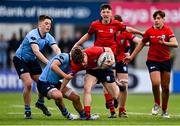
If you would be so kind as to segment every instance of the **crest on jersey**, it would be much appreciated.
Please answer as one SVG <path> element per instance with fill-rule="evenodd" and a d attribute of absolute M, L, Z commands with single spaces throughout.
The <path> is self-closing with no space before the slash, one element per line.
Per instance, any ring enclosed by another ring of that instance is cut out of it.
<path fill-rule="evenodd" d="M 161 38 L 164 39 L 167 37 L 164 35 L 162 35 Z"/>
<path fill-rule="evenodd" d="M 122 40 L 121 38 L 120 43 L 123 44 L 125 40 L 123 38 Z"/>
<path fill-rule="evenodd" d="M 110 29 L 110 33 L 113 33 L 113 29 Z"/>
<path fill-rule="evenodd" d="M 64 57 L 63 56 L 59 56 L 60 59 L 64 60 Z"/>
<path fill-rule="evenodd" d="M 32 39 L 33 41 L 37 39 L 35 37 L 31 37 L 31 41 Z"/>

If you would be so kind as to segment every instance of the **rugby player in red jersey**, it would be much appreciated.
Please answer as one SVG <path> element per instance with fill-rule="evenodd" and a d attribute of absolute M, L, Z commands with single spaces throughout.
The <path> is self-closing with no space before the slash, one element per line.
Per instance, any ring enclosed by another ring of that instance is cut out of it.
<path fill-rule="evenodd" d="M 82 51 L 84 51 L 84 62 L 78 65 L 72 62 L 71 63 L 71 72 L 74 74 L 81 70 L 86 70 L 86 71 L 91 74 L 86 74 L 85 78 L 84 89 L 84 108 L 86 115 L 86 119 L 94 120 L 99 118 L 95 115 L 91 115 L 90 111 L 91 109 L 90 104 L 91 106 L 91 91 L 95 84 L 99 82 L 98 81 L 103 83 L 103 85 L 106 89 L 111 95 L 113 99 L 117 102 L 117 101 L 119 90 L 116 84 L 117 83 L 111 83 L 115 81 L 115 79 L 113 73 L 114 72 L 107 68 L 111 67 L 115 62 L 115 60 L 114 55 L 110 47 L 91 47 L 86 49 Z M 104 66 L 103 64 L 103 69 L 99 70 L 100 69 L 98 65 L 97 67 L 97 63 L 99 56 L 104 52 L 109 52 L 111 55 L 112 59 L 105 61 Z M 65 80 L 62 84 L 61 86 L 61 90 L 66 86 L 69 80 Z M 91 75 L 95 75 L 94 80 L 93 82 L 89 83 L 89 76 L 93 76 Z"/>
<path fill-rule="evenodd" d="M 142 35 L 143 33 L 133 28 L 126 26 L 120 22 L 116 20 L 112 19 L 112 9 L 110 5 L 108 4 L 102 4 L 100 8 L 100 12 L 101 18 L 100 20 L 93 21 L 90 26 L 88 31 L 74 46 L 74 47 L 82 45 L 85 42 L 90 39 L 90 38 L 94 33 L 95 37 L 94 46 L 105 47 L 110 47 L 114 53 L 115 55 L 116 53 L 116 45 L 115 38 L 117 31 L 126 31 L 134 33 L 141 34 Z M 97 82 L 97 78 L 99 80 L 102 78 L 104 78 L 103 74 L 102 77 L 97 77 L 100 75 L 97 75 L 94 73 L 103 72 L 103 70 L 90 70 L 92 71 L 87 71 L 88 75 L 85 79 L 85 83 L 89 83 L 90 84 Z M 114 83 L 116 82 L 111 79 L 110 80 L 108 75 L 106 82 L 108 82 L 109 84 Z M 86 105 L 86 103 L 85 104 L 85 110 L 89 111 L 90 106 Z M 108 74 L 111 75 L 112 71 L 111 69 Z M 119 104 L 114 104 L 115 107 L 119 106 L 117 105 Z M 84 102 L 86 102 L 86 97 L 85 96 Z M 111 82 L 109 83 L 108 81 L 111 80 Z M 115 103 L 117 103 L 116 100 Z M 89 84 L 85 84 L 87 85 Z"/>
<path fill-rule="evenodd" d="M 141 50 L 144 47 L 145 43 L 150 42 L 150 45 L 147 59 L 146 64 L 148 68 L 151 81 L 152 85 L 152 89 L 154 98 L 154 105 L 152 109 L 152 113 L 153 115 L 157 115 L 160 108 L 160 87 L 161 85 L 162 93 L 162 117 L 165 118 L 170 118 L 168 111 L 169 90 L 170 76 L 171 69 L 170 54 L 170 47 L 178 47 L 178 43 L 174 34 L 170 28 L 166 25 L 164 23 L 165 13 L 160 10 L 156 10 L 153 15 L 154 21 L 154 25 L 146 30 L 141 43 L 137 46 L 131 56 L 126 57 L 124 60 L 125 64 L 126 63 L 130 62 Z"/>
<path fill-rule="evenodd" d="M 119 117 L 128 117 L 126 111 L 125 107 L 126 103 L 126 101 L 128 94 L 128 67 L 127 65 L 123 63 L 123 58 L 124 60 L 125 56 L 129 56 L 130 54 L 130 42 L 134 42 L 138 44 L 139 43 L 141 42 L 141 39 L 132 34 L 132 33 L 124 31 L 120 31 L 116 33 L 116 42 L 117 46 L 116 53 L 116 64 L 115 68 L 116 76 L 116 82 L 119 87 L 120 91 L 119 96 Z M 105 90 L 104 89 L 104 94 L 106 101 L 106 107 L 110 109 L 111 116 L 110 114 L 109 118 L 114 118 L 116 117 L 114 105 L 113 107 L 112 102 L 112 98 L 109 93 Z M 115 14 L 114 19 L 119 21 L 121 22 L 123 21 L 120 15 L 116 15 Z"/>

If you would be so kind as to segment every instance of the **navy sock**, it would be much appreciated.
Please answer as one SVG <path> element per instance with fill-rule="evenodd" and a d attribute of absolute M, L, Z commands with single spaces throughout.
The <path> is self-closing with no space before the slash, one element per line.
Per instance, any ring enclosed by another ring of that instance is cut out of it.
<path fill-rule="evenodd" d="M 37 102 L 37 103 L 42 104 L 44 104 L 44 99 L 40 98 L 39 98 Z"/>
<path fill-rule="evenodd" d="M 79 113 L 79 114 L 81 118 L 86 117 L 86 114 L 84 110 L 80 112 Z"/>
<path fill-rule="evenodd" d="M 24 107 L 25 113 L 27 111 L 31 111 L 31 109 L 29 105 L 25 105 L 25 109 Z"/>
<path fill-rule="evenodd" d="M 62 115 L 66 116 L 69 112 L 68 111 L 66 108 L 63 108 L 61 111 Z"/>

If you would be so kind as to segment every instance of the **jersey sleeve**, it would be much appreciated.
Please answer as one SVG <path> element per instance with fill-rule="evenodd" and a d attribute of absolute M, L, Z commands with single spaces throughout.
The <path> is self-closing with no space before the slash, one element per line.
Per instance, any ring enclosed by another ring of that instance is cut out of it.
<path fill-rule="evenodd" d="M 95 27 L 94 23 L 95 22 L 91 23 L 91 24 L 88 30 L 88 34 L 91 35 L 95 33 L 95 30 L 94 25 Z"/>
<path fill-rule="evenodd" d="M 57 44 L 55 39 L 52 35 L 48 34 L 48 45 L 50 46 L 54 44 Z"/>
<path fill-rule="evenodd" d="M 38 38 L 36 34 L 32 31 L 30 32 L 26 35 L 26 37 L 28 40 L 30 44 L 35 44 L 33 43 L 38 44 L 37 39 L 38 41 Z"/>
<path fill-rule="evenodd" d="M 118 21 L 117 24 L 118 31 L 125 31 L 126 29 L 126 25 Z"/>
<path fill-rule="evenodd" d="M 53 59 L 58 60 L 59 60 L 60 63 L 63 64 L 67 62 L 67 57 L 62 53 L 60 54 Z"/>
<path fill-rule="evenodd" d="M 170 28 L 167 29 L 167 33 L 168 39 L 169 39 L 176 36 L 174 34 L 173 32 Z"/>
<path fill-rule="evenodd" d="M 150 40 L 149 39 L 148 31 L 146 31 L 143 36 L 142 42 L 145 43 L 146 43 Z"/>
<path fill-rule="evenodd" d="M 128 31 L 126 35 L 128 39 L 128 40 L 133 41 L 133 40 L 135 37 L 135 35 L 129 32 Z"/>

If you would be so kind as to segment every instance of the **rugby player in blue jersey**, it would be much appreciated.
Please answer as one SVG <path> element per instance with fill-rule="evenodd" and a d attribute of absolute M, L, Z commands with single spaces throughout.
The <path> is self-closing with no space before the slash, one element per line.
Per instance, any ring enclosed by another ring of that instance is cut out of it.
<path fill-rule="evenodd" d="M 62 53 L 58 55 L 57 55 L 50 60 L 44 69 L 39 78 L 39 80 L 37 83 L 37 87 L 40 94 L 41 92 L 41 94 L 49 99 L 54 99 L 56 104 L 63 116 L 70 120 L 72 120 L 76 118 L 77 117 L 72 115 L 66 108 L 63 102 L 63 97 L 68 99 L 72 101 L 74 107 L 79 114 L 81 119 L 82 118 L 85 117 L 85 113 L 81 104 L 79 95 L 71 89 L 67 87 L 64 87 L 63 90 L 60 90 L 61 86 L 61 84 L 66 82 L 72 79 L 75 72 L 72 71 L 71 66 L 72 61 L 73 63 L 81 65 L 86 64 L 86 62 L 84 62 L 84 53 L 80 48 L 76 48 L 72 50 L 70 54 L 68 53 Z M 62 82 L 59 80 L 63 80 Z"/>
<path fill-rule="evenodd" d="M 46 45 L 50 46 L 52 49 L 56 54 L 60 54 L 61 50 L 59 49 L 53 36 L 49 34 L 50 29 L 51 29 L 52 18 L 48 16 L 44 15 L 40 15 L 38 19 L 38 26 L 37 28 L 30 31 L 25 37 L 20 46 L 17 50 L 15 55 L 13 58 L 13 62 L 20 79 L 21 79 L 24 85 L 23 94 L 25 110 L 24 114 L 24 118 L 27 119 L 31 119 L 31 109 L 30 105 L 31 101 L 31 95 L 32 85 L 33 79 L 36 83 L 37 82 L 40 74 L 41 74 L 42 70 L 38 60 L 46 64 L 48 63 L 48 59 L 45 57 L 41 51 L 45 48 Z M 51 114 L 48 110 L 44 104 L 44 97 L 39 94 L 39 98 L 35 105 L 38 108 L 42 110 L 45 115 L 50 116 L 51 116 Z"/>

